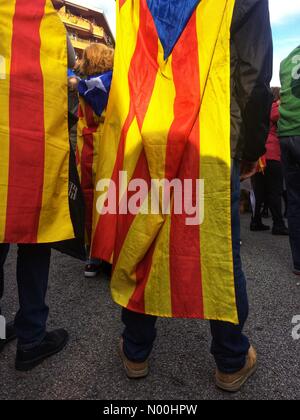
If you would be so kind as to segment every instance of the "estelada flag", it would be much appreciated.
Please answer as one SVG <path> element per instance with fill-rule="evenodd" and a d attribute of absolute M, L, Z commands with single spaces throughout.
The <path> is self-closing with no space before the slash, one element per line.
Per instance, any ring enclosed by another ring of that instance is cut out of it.
<path fill-rule="evenodd" d="M 106 109 L 111 85 L 112 72 L 110 71 L 100 75 L 81 80 L 78 87 L 79 95 L 79 119 L 77 129 L 77 143 L 76 158 L 78 171 L 85 200 L 86 216 L 86 242 L 89 246 L 91 242 L 94 204 L 94 193 L 96 186 L 96 177 L 98 157 L 100 146 L 102 140 Z"/>
<path fill-rule="evenodd" d="M 75 199 L 78 195 L 78 186 L 70 183 L 69 176 L 70 151 L 68 129 L 67 70 L 67 56 L 66 31 L 50 0 L 0 0 L 0 158 L 0 242 L 17 243 L 51 243 L 75 238 L 69 199 Z"/>
<path fill-rule="evenodd" d="M 118 0 L 117 5 L 117 44 L 112 88 L 107 111 L 103 142 L 100 151 L 97 180 L 111 179 L 108 191 L 102 190 L 101 183 L 97 186 L 96 206 L 92 253 L 96 257 L 114 261 L 114 272 L 111 285 L 113 298 L 120 305 L 136 312 L 166 317 L 197 318 L 238 322 L 234 283 L 231 222 L 230 92 L 230 32 L 235 0 L 156 1 L 152 0 Z M 177 214 L 172 204 L 171 214 L 145 214 L 145 208 L 151 200 L 152 180 L 170 180 L 193 180 L 193 201 L 196 196 L 196 180 L 203 179 L 205 184 L 204 196 L 199 197 L 204 209 L 202 224 L 187 224 L 188 212 Z M 140 212 L 135 215 L 123 210 L 125 193 L 128 200 L 135 199 L 131 181 L 143 179 L 150 191 L 140 200 Z M 116 216 L 109 201 L 116 188 L 117 208 Z M 129 183 L 124 187 L 124 171 Z"/>

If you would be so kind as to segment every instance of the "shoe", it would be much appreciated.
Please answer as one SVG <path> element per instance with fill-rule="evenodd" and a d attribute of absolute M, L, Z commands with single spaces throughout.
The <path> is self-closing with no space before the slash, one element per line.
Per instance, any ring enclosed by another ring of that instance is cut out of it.
<path fill-rule="evenodd" d="M 272 235 L 277 236 L 289 236 L 289 229 L 287 227 L 283 226 L 284 227 L 273 227 L 272 234 Z"/>
<path fill-rule="evenodd" d="M 293 272 L 295 275 L 300 276 L 300 270 L 294 269 Z"/>
<path fill-rule="evenodd" d="M 35 367 L 39 365 L 46 359 L 58 353 L 64 349 L 68 342 L 69 336 L 66 330 L 60 329 L 46 334 L 45 338 L 40 345 L 32 349 L 28 350 L 22 350 L 18 349 L 17 352 L 15 366 L 16 370 L 25 372 L 31 370 Z"/>
<path fill-rule="evenodd" d="M 149 364 L 147 359 L 145 362 L 139 363 L 130 361 L 126 356 L 123 349 L 123 339 L 120 340 L 119 349 L 119 353 L 122 360 L 127 377 L 131 379 L 139 379 L 147 377 L 149 373 Z"/>
<path fill-rule="evenodd" d="M 217 369 L 216 376 L 216 386 L 220 389 L 224 391 L 233 393 L 238 392 L 251 376 L 256 372 L 257 368 L 257 354 L 254 348 L 251 346 L 249 350 L 245 366 L 239 372 L 232 374 L 226 374 L 221 372 Z"/>
<path fill-rule="evenodd" d="M 266 225 L 264 225 L 261 221 L 260 223 L 256 222 L 254 222 L 252 221 L 250 226 L 250 230 L 254 232 L 263 231 L 269 231 L 270 229 L 270 227 Z"/>
<path fill-rule="evenodd" d="M 13 322 L 11 322 L 6 324 L 6 339 L 4 340 L 0 340 L 0 353 L 1 353 L 6 345 L 17 338 Z"/>
<path fill-rule="evenodd" d="M 93 278 L 99 275 L 99 274 L 101 270 L 101 265 L 99 264 L 88 263 L 90 264 L 86 264 L 84 274 L 86 278 Z"/>

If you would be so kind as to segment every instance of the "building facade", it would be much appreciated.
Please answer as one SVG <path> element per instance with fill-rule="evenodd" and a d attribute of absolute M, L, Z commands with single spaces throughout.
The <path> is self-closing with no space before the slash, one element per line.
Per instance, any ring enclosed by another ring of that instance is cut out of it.
<path fill-rule="evenodd" d="M 103 43 L 114 48 L 115 43 L 113 35 L 103 12 L 82 6 L 78 2 L 65 1 L 65 5 L 59 12 L 61 18 L 67 29 L 78 58 L 81 58 L 85 48 L 92 43 Z"/>

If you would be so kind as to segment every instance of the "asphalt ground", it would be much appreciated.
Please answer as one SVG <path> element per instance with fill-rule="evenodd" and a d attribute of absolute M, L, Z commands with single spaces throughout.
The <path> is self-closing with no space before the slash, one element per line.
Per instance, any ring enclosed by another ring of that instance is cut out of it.
<path fill-rule="evenodd" d="M 238 394 L 229 395 L 217 390 L 214 385 L 214 361 L 209 352 L 210 344 L 209 326 L 207 322 L 190 320 L 158 320 L 159 333 L 151 359 L 151 371 L 148 379 L 132 382 L 125 377 L 117 352 L 118 339 L 121 333 L 120 308 L 110 299 L 109 280 L 105 275 L 92 280 L 84 279 L 82 263 L 60 254 L 53 253 L 48 299 L 50 310 L 48 329 L 65 328 L 70 332 L 70 342 L 63 352 L 46 361 L 30 373 L 19 373 L 14 370 L 15 343 L 9 344 L 0 356 L 0 399 L 72 399 L 131 400 L 240 399 L 244 400 L 263 399 L 300 399 L 300 365 L 299 361 L 300 343 L 292 338 L 292 318 L 300 313 L 300 279 L 291 274 L 291 261 L 288 237 L 274 237 L 269 233 L 249 233 L 249 215 L 242 216 L 242 229 L 244 269 L 247 275 L 250 306 L 250 316 L 245 330 L 258 351 L 259 359 L 259 371 Z M 12 248 L 6 266 L 6 289 L 2 304 L 4 314 L 9 319 L 13 318 L 17 309 L 16 283 L 15 279 L 16 249 Z"/>

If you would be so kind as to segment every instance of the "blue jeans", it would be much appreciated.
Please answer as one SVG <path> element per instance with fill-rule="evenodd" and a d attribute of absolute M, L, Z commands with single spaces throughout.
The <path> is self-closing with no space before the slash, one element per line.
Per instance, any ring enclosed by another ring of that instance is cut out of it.
<path fill-rule="evenodd" d="M 236 296 L 239 319 L 239 325 L 234 325 L 229 323 L 217 321 L 211 321 L 212 345 L 211 352 L 215 359 L 218 368 L 221 372 L 228 373 L 234 373 L 242 369 L 245 365 L 247 356 L 250 346 L 249 340 L 243 333 L 243 329 L 248 316 L 248 299 L 247 295 L 246 280 L 242 268 L 240 252 L 240 217 L 239 210 L 240 188 L 240 180 L 239 161 L 234 161 L 232 167 L 232 228 L 234 269 Z M 125 329 L 123 334 L 124 344 L 124 352 L 128 359 L 135 362 L 143 362 L 148 358 L 152 350 L 156 335 L 156 331 L 155 326 L 157 319 L 156 317 L 135 313 L 123 308 L 122 315 L 122 320 L 125 325 Z"/>
<path fill-rule="evenodd" d="M 30 349 L 40 344 L 44 338 L 46 333 L 46 324 L 49 311 L 45 301 L 48 284 L 49 270 L 50 266 L 51 250 L 48 245 L 18 245 L 17 270 L 17 278 L 20 308 L 15 319 L 15 327 L 18 340 L 18 347 L 21 349 Z M 9 246 L 5 244 L 0 244 L 0 277 L 3 272 L 3 268 L 8 251 Z"/>
<path fill-rule="evenodd" d="M 281 138 L 280 143 L 281 143 L 282 161 L 288 197 L 288 217 L 290 237 L 290 242 L 292 251 L 294 266 L 296 270 L 300 271 L 300 136 L 294 137 Z"/>

